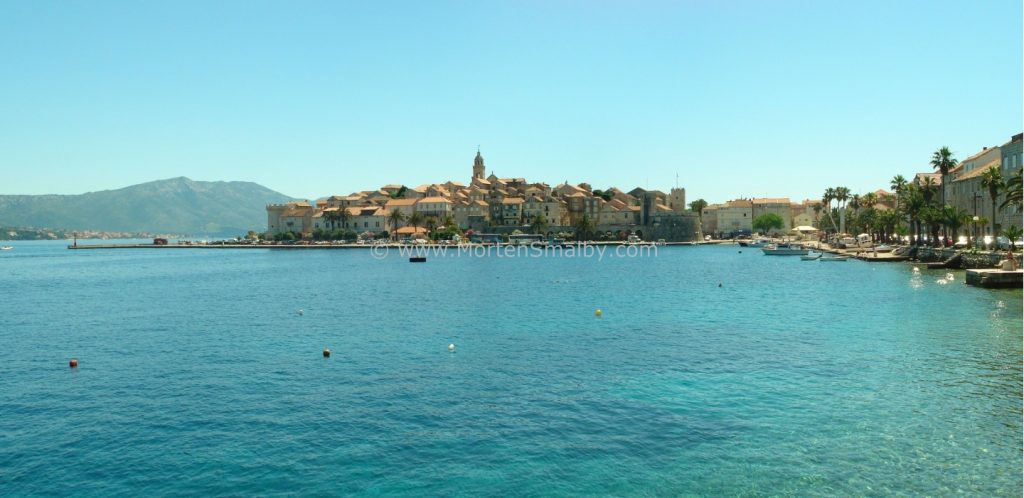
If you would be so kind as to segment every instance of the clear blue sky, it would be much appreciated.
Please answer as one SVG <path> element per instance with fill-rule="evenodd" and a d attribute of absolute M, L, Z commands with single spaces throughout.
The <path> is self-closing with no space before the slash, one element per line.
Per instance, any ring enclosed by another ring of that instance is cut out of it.
<path fill-rule="evenodd" d="M 477 143 L 494 173 L 552 183 L 589 181 L 595 186 L 671 188 L 677 174 L 689 197 L 720 201 L 742 196 L 819 197 L 826 186 L 846 185 L 856 193 L 886 186 L 893 175 L 925 171 L 931 151 L 948 144 L 961 159 L 986 146 L 1002 144 L 1022 128 L 1021 1 L 947 2 L 688 1 L 300 2 L 43 2 L 11 0 L 0 5 L 0 194 L 81 193 L 183 175 L 198 180 L 249 180 L 299 198 L 374 188 L 386 183 L 417 184 L 452 179 L 468 182 Z"/>

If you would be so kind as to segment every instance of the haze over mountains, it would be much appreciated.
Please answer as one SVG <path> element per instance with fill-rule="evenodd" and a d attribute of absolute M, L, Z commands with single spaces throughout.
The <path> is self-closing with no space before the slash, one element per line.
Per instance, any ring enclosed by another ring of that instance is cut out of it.
<path fill-rule="evenodd" d="M 0 195 L 0 226 L 41 227 L 58 229 L 168 233 L 187 235 L 238 235 L 250 230 L 263 231 L 266 227 L 266 204 L 286 202 L 294 199 L 252 182 L 208 182 L 179 177 L 139 184 L 119 189 L 94 192 L 77 195 Z"/>

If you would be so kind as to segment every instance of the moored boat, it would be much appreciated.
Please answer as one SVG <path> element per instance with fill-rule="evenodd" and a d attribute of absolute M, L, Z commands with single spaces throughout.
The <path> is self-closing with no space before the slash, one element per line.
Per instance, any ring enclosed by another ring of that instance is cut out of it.
<path fill-rule="evenodd" d="M 804 256 L 808 254 L 808 250 L 799 245 L 783 244 L 770 244 L 763 247 L 762 250 L 765 255 L 797 255 Z"/>
<path fill-rule="evenodd" d="M 13 246 L 0 246 L 0 250 L 12 250 L 13 248 Z"/>
<path fill-rule="evenodd" d="M 807 255 L 803 255 L 801 256 L 801 260 L 808 261 L 812 260 L 816 260 L 822 257 L 822 253 L 808 253 Z"/>
<path fill-rule="evenodd" d="M 819 259 L 819 261 L 824 262 L 845 262 L 850 258 L 847 256 L 824 256 Z"/>

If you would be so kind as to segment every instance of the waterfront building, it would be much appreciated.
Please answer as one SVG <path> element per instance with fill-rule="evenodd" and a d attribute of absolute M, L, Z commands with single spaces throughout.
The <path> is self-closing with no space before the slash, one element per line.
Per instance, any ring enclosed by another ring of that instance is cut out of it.
<path fill-rule="evenodd" d="M 311 234 L 313 229 L 313 216 L 316 210 L 308 201 L 297 201 L 284 204 L 271 204 L 267 206 L 268 220 L 268 235 L 273 236 L 287 232 L 292 232 L 304 235 Z"/>
<path fill-rule="evenodd" d="M 499 177 L 492 171 L 488 176 L 482 154 L 478 150 L 474 160 L 469 185 L 451 180 L 441 183 L 425 184 L 409 188 L 396 183 L 383 186 L 379 189 L 354 193 L 347 196 L 333 195 L 306 209 L 268 206 L 268 236 L 290 230 L 307 236 L 313 228 L 330 229 L 337 218 L 336 209 L 348 210 L 351 229 L 374 231 L 387 228 L 386 215 L 397 210 L 407 217 L 416 212 L 438 219 L 451 215 L 460 228 L 477 230 L 491 228 L 496 232 L 505 233 L 528 225 L 538 215 L 543 215 L 552 233 L 575 230 L 575 226 L 585 216 L 598 232 L 609 233 L 638 232 L 643 227 L 650 236 L 675 240 L 693 240 L 698 232 L 697 215 L 687 210 L 685 188 L 672 188 L 669 194 L 656 190 L 636 188 L 627 193 L 611 186 L 598 197 L 588 183 L 572 184 L 565 182 L 553 188 L 545 183 L 532 183 L 522 177 Z M 295 216 L 281 218 L 286 211 Z"/>
<path fill-rule="evenodd" d="M 754 220 L 763 215 L 770 213 L 778 215 L 783 221 L 784 225 L 782 229 L 776 229 L 771 232 L 774 234 L 784 234 L 789 232 L 793 226 L 793 220 L 792 205 L 789 198 L 755 198 L 751 200 L 752 206 L 752 216 Z"/>
<path fill-rule="evenodd" d="M 415 205 L 418 199 L 414 198 L 405 198 L 403 199 L 392 199 L 386 202 L 384 206 L 388 212 L 395 211 L 401 211 L 405 218 L 409 218 L 415 210 Z"/>
<path fill-rule="evenodd" d="M 750 200 L 740 199 L 727 202 L 717 210 L 717 224 L 718 232 L 726 236 L 734 236 L 743 233 L 752 233 L 752 222 L 753 204 Z"/>
<path fill-rule="evenodd" d="M 441 196 L 435 196 L 431 197 L 427 197 L 417 200 L 414 205 L 414 210 L 426 216 L 442 219 L 449 215 L 453 214 L 452 208 L 453 206 L 452 202 L 446 198 Z"/>

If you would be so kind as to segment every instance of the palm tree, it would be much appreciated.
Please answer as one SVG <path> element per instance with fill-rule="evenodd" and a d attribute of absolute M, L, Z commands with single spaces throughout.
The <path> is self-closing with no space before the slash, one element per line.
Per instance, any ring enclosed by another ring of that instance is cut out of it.
<path fill-rule="evenodd" d="M 457 224 L 453 216 L 449 214 L 444 217 L 441 222 L 441 227 L 453 228 L 458 229 Z"/>
<path fill-rule="evenodd" d="M 405 216 L 403 212 L 398 209 L 393 209 L 389 214 L 387 218 L 388 222 L 390 222 L 392 226 L 392 233 L 397 239 L 397 231 L 401 223 L 405 220 Z"/>
<path fill-rule="evenodd" d="M 952 153 L 947 146 L 943 146 L 934 153 L 930 162 L 934 169 L 940 173 L 941 177 L 941 205 L 945 206 L 946 202 L 945 182 L 950 170 L 956 167 L 958 161 L 954 158 Z"/>
<path fill-rule="evenodd" d="M 963 209 L 955 206 L 946 205 L 942 209 L 941 214 L 942 222 L 949 230 L 950 236 L 954 237 L 961 228 L 969 224 L 972 220 L 972 216 Z"/>
<path fill-rule="evenodd" d="M 895 208 L 899 210 L 900 197 L 904 189 L 907 185 L 907 180 L 901 175 L 895 175 L 890 182 L 890 186 L 893 190 L 896 197 L 896 203 Z"/>
<path fill-rule="evenodd" d="M 332 230 L 336 229 L 336 223 L 340 220 L 341 214 L 339 214 L 345 210 L 342 208 L 335 209 L 325 210 L 323 213 L 324 217 L 331 223 L 331 228 Z"/>
<path fill-rule="evenodd" d="M 827 214 L 832 227 L 836 226 L 834 219 L 832 215 L 832 201 L 836 199 L 836 189 L 831 187 L 827 188 L 822 198 L 822 203 Z"/>
<path fill-rule="evenodd" d="M 873 207 L 878 201 L 878 197 L 873 191 L 868 193 L 864 194 L 861 198 L 862 207 L 868 208 L 869 207 Z"/>
<path fill-rule="evenodd" d="M 920 191 L 923 197 L 926 204 L 932 204 L 935 192 L 938 186 L 934 180 L 934 179 L 930 177 L 926 177 L 923 181 L 920 186 Z"/>
<path fill-rule="evenodd" d="M 341 225 L 345 228 L 352 219 L 352 214 L 345 208 L 341 208 L 336 216 L 338 221 Z"/>
<path fill-rule="evenodd" d="M 996 217 L 997 201 L 1000 191 L 1004 188 L 1004 184 L 1000 168 L 998 167 L 992 167 L 981 174 L 981 184 L 988 189 L 992 205 L 992 216 L 991 220 L 992 226 L 992 232 L 993 237 L 997 234 L 996 227 Z"/>
<path fill-rule="evenodd" d="M 412 226 L 417 229 L 424 224 L 425 218 L 423 214 L 418 211 L 414 211 L 408 218 L 408 224 Z"/>
<path fill-rule="evenodd" d="M 910 231 L 914 236 L 914 245 L 920 245 L 921 233 L 921 225 L 919 217 L 922 211 L 927 205 L 920 188 L 914 184 L 909 184 L 904 190 L 904 197 L 903 210 L 906 214 L 908 218 Z"/>
<path fill-rule="evenodd" d="M 836 200 L 842 204 L 840 208 L 840 233 L 846 233 L 845 218 L 845 210 L 847 201 L 850 197 L 850 190 L 845 187 L 837 187 L 835 190 Z"/>
<path fill-rule="evenodd" d="M 582 242 L 588 234 L 593 231 L 594 226 L 588 215 L 584 213 L 582 217 L 578 219 L 575 224 L 577 240 Z"/>
<path fill-rule="evenodd" d="M 1016 206 L 1018 210 L 1022 208 L 1022 170 L 1018 170 L 1015 174 L 1010 177 L 1005 183 L 1003 188 L 1004 196 L 1004 200 L 1000 207 L 1003 208 L 1012 205 Z"/>
<path fill-rule="evenodd" d="M 547 231 L 548 225 L 547 221 L 542 213 L 537 213 L 532 219 L 530 224 L 536 234 L 542 234 Z"/>
<path fill-rule="evenodd" d="M 437 221 L 435 217 L 426 217 L 425 224 L 426 228 L 428 229 L 428 233 L 431 239 L 435 238 L 434 237 L 434 232 L 437 226 Z"/>
<path fill-rule="evenodd" d="M 1009 239 L 1010 247 L 1011 251 L 1015 250 L 1015 241 L 1022 237 L 1022 229 L 1014 225 L 1010 225 L 1010 226 L 1003 230 L 1002 234 Z"/>

